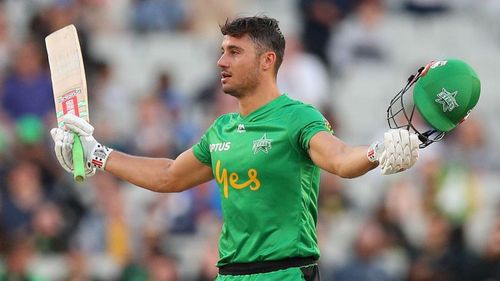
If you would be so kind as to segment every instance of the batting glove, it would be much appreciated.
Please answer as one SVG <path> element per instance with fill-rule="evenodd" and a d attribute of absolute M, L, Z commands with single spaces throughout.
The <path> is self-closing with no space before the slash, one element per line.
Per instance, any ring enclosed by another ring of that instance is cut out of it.
<path fill-rule="evenodd" d="M 54 142 L 54 148 L 57 159 L 59 163 L 67 172 L 72 173 L 74 169 L 73 166 L 72 150 L 74 139 L 72 133 L 61 128 L 53 128 L 50 132 Z M 86 176 L 91 176 L 95 174 L 96 168 L 93 166 L 86 164 L 85 167 L 85 172 Z"/>
<path fill-rule="evenodd" d="M 87 166 L 96 168 L 100 170 L 104 170 L 107 160 L 110 154 L 113 150 L 97 142 L 93 135 L 94 127 L 87 122 L 83 119 L 72 114 L 66 114 L 63 118 L 66 127 L 80 136 L 81 143 L 83 148 L 86 165 Z"/>
<path fill-rule="evenodd" d="M 383 175 L 387 175 L 397 173 L 411 168 L 417 161 L 419 154 L 419 143 L 418 136 L 404 129 L 392 129 L 384 133 L 384 140 L 382 143 L 378 142 L 373 143 L 368 150 L 367 155 L 368 159 L 372 162 L 378 161 Z"/>

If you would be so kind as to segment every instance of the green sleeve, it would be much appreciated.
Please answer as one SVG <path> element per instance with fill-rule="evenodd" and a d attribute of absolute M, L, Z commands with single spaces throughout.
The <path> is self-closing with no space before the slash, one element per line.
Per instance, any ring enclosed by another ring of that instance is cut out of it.
<path fill-rule="evenodd" d="M 195 156 L 198 160 L 204 164 L 211 166 L 211 156 L 209 147 L 208 136 L 207 138 L 208 130 L 201 138 L 199 142 L 192 147 L 192 150 Z"/>
<path fill-rule="evenodd" d="M 309 150 L 309 143 L 312 137 L 318 133 L 318 132 L 325 131 L 329 132 L 333 134 L 333 131 L 330 124 L 326 118 L 315 108 L 311 106 L 305 106 L 295 111 L 291 117 L 291 135 L 294 140 L 299 146 L 299 148 L 306 152 Z"/>

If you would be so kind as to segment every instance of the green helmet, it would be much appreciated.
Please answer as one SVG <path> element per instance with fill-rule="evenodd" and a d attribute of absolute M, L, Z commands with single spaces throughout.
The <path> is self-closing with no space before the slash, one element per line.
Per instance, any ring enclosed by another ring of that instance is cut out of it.
<path fill-rule="evenodd" d="M 393 99 L 387 111 L 389 126 L 392 128 L 402 128 L 413 129 L 418 135 L 422 143 L 420 147 L 424 147 L 433 142 L 441 140 L 444 134 L 452 130 L 459 124 L 466 119 L 479 100 L 480 92 L 480 81 L 475 71 L 466 63 L 457 59 L 448 59 L 429 63 L 427 66 L 420 68 L 418 72 L 410 77 L 407 84 Z M 424 132 L 415 125 L 413 121 L 415 107 L 422 118 L 430 128 Z M 413 97 L 409 103 L 405 94 L 412 85 L 414 85 L 413 93 Z M 401 115 L 406 119 L 407 123 L 401 124 Z"/>
<path fill-rule="evenodd" d="M 418 111 L 428 124 L 440 132 L 448 132 L 453 129 L 466 118 L 477 103 L 480 95 L 480 81 L 476 73 L 469 65 L 462 61 L 454 59 L 435 62 L 430 65 L 427 72 L 416 82 L 413 92 L 413 99 Z"/>

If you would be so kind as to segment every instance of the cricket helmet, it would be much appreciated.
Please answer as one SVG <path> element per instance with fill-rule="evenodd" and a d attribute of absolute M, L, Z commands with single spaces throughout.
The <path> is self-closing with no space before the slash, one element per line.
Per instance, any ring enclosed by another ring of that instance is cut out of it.
<path fill-rule="evenodd" d="M 416 133 L 421 141 L 420 147 L 422 148 L 442 139 L 446 133 L 452 130 L 466 119 L 479 100 L 480 92 L 480 81 L 475 71 L 466 63 L 457 59 L 447 59 L 439 61 L 434 61 L 419 69 L 416 74 L 410 76 L 405 87 L 392 99 L 387 111 L 387 118 L 390 128 L 405 128 Z M 419 118 L 415 118 L 415 107 L 424 124 L 417 124 Z M 405 94 L 413 86 L 413 95 Z"/>

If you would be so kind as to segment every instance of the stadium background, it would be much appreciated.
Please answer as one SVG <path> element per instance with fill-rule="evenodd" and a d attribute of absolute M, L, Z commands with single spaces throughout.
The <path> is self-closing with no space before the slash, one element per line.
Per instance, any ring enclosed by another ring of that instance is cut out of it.
<path fill-rule="evenodd" d="M 267 15 L 279 19 L 287 40 L 286 57 L 278 78 L 281 89 L 292 96 L 319 107 L 329 119 L 338 137 L 352 144 L 367 144 L 380 137 L 386 129 L 385 110 L 390 100 L 414 71 L 431 60 L 451 57 L 463 59 L 475 68 L 482 82 L 482 96 L 472 116 L 442 142 L 421 151 L 421 158 L 412 170 L 397 175 L 384 177 L 376 170 L 359 179 L 345 180 L 325 174 L 321 183 L 319 231 L 322 277 L 326 280 L 484 280 L 500 280 L 500 212 L 498 124 L 500 105 L 495 86 L 500 62 L 500 2 L 493 0 L 355 0 L 283 0 L 225 1 L 203 0 L 3 0 L 0 6 L 0 281 L 7 274 L 22 273 L 46 280 L 212 280 L 216 272 L 217 240 L 220 224 L 219 198 L 214 184 L 210 183 L 180 194 L 157 194 L 131 186 L 101 172 L 82 185 L 76 185 L 56 162 L 48 130 L 55 125 L 52 96 L 43 39 L 51 31 L 70 23 L 77 25 L 82 40 L 91 108 L 91 120 L 96 128 L 95 136 L 103 143 L 130 153 L 148 156 L 173 157 L 193 144 L 217 115 L 237 109 L 235 100 L 220 93 L 217 63 L 220 45 L 219 24 L 236 15 Z"/>

